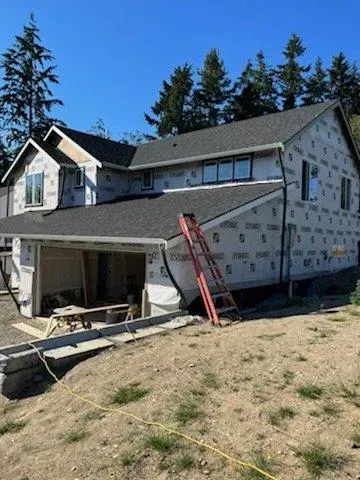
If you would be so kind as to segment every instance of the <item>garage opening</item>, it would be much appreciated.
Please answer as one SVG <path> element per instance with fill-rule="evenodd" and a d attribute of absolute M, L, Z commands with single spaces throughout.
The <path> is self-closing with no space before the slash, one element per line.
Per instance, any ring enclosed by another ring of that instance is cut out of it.
<path fill-rule="evenodd" d="M 41 314 L 48 315 L 56 308 L 74 305 L 89 308 L 121 303 L 135 304 L 141 307 L 145 281 L 145 274 L 146 254 L 125 252 L 85 250 L 50 247 L 42 247 L 41 252 Z"/>

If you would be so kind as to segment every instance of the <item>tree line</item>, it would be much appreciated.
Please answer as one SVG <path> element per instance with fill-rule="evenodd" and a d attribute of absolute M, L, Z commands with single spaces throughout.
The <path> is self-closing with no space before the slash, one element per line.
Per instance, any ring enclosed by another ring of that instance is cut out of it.
<path fill-rule="evenodd" d="M 359 120 L 356 116 L 360 114 L 360 74 L 357 64 L 348 60 L 343 52 L 334 55 L 327 69 L 321 58 L 317 58 L 313 65 L 303 63 L 303 57 L 306 51 L 303 41 L 299 35 L 293 33 L 288 40 L 282 53 L 283 62 L 275 67 L 267 63 L 263 50 L 258 52 L 254 61 L 249 60 L 244 69 L 237 79 L 231 80 L 217 49 L 211 49 L 206 56 L 202 68 L 195 71 L 189 63 L 176 67 L 168 80 L 164 80 L 157 100 L 151 108 L 151 113 L 145 113 L 145 120 L 154 127 L 157 137 L 163 137 L 215 126 L 223 123 L 246 119 L 283 110 L 294 108 L 300 105 L 308 105 L 331 99 L 340 99 L 353 123 L 356 134 L 359 129 Z"/>
<path fill-rule="evenodd" d="M 137 131 L 125 133 L 117 140 L 134 145 L 159 137 L 164 137 L 275 112 L 336 98 L 341 100 L 350 118 L 354 133 L 360 144 L 360 75 L 357 64 L 351 61 L 341 52 L 333 56 L 329 66 L 325 67 L 320 57 L 311 65 L 304 64 L 303 59 L 306 49 L 300 36 L 292 33 L 283 51 L 283 62 L 276 66 L 269 65 L 262 51 L 258 52 L 253 62 L 249 60 L 239 77 L 234 80 L 230 78 L 218 51 L 212 48 L 205 57 L 202 68 L 195 71 L 188 63 L 175 68 L 168 80 L 164 80 L 156 102 L 151 107 L 151 111 L 145 114 L 146 121 L 154 128 L 154 136 Z M 29 137 L 41 142 L 51 124 L 65 124 L 53 115 L 54 107 L 63 105 L 62 100 L 54 96 L 52 88 L 59 83 L 52 52 L 41 43 L 39 27 L 32 13 L 28 24 L 24 26 L 21 34 L 16 36 L 13 45 L 2 54 L 0 61 L 0 176 Z M 88 132 L 110 139 L 111 135 L 103 119 L 98 119 Z"/>

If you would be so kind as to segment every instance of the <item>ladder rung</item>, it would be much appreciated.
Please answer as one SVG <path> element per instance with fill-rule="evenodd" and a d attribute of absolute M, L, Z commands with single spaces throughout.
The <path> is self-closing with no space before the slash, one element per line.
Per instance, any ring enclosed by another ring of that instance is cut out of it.
<path fill-rule="evenodd" d="M 234 307 L 229 307 L 221 308 L 216 310 L 218 314 L 220 314 L 235 310 L 237 310 L 237 307 L 233 306 Z"/>
<path fill-rule="evenodd" d="M 225 296 L 229 296 L 230 294 L 229 292 L 225 292 L 213 293 L 211 291 L 211 296 L 214 298 L 220 298 Z"/>

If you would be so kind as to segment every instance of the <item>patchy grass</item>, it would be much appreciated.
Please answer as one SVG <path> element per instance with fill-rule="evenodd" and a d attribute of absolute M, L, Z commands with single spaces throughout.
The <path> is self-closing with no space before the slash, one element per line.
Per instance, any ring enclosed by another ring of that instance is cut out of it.
<path fill-rule="evenodd" d="M 324 403 L 321 408 L 323 413 L 327 416 L 338 417 L 341 411 L 341 408 L 335 404 L 333 403 Z"/>
<path fill-rule="evenodd" d="M 268 420 L 271 425 L 279 426 L 284 420 L 290 419 L 294 418 L 296 414 L 295 410 L 291 407 L 287 406 L 285 406 L 272 411 L 268 414 Z"/>
<path fill-rule="evenodd" d="M 279 332 L 281 333 L 267 334 L 259 335 L 258 337 L 259 339 L 271 341 L 277 338 L 285 335 L 285 332 Z"/>
<path fill-rule="evenodd" d="M 203 397 L 207 394 L 206 393 L 204 390 L 195 388 L 194 389 L 190 389 L 189 393 L 195 397 Z"/>
<path fill-rule="evenodd" d="M 77 429 L 75 429 L 71 430 L 64 436 L 66 443 L 75 443 L 79 442 L 83 440 L 88 436 L 88 432 L 85 430 L 81 428 Z"/>
<path fill-rule="evenodd" d="M 8 421 L 1 425 L 0 426 L 0 436 L 1 436 L 7 433 L 15 433 L 20 431 L 26 426 L 27 422 L 25 421 Z"/>
<path fill-rule="evenodd" d="M 104 414 L 99 411 L 95 410 L 96 411 L 91 411 L 86 413 L 83 418 L 85 422 L 99 420 L 105 416 Z"/>
<path fill-rule="evenodd" d="M 323 393 L 323 388 L 313 384 L 307 384 L 298 388 L 297 391 L 300 397 L 312 399 L 316 399 L 320 398 Z"/>
<path fill-rule="evenodd" d="M 219 387 L 219 383 L 215 374 L 216 373 L 210 372 L 204 372 L 202 382 L 203 385 L 208 388 L 218 389 Z"/>
<path fill-rule="evenodd" d="M 312 476 L 316 478 L 323 474 L 324 471 L 331 470 L 339 470 L 343 466 L 346 461 L 346 457 L 326 446 L 320 443 L 316 443 L 299 450 L 295 453 L 305 462 L 307 469 Z"/>
<path fill-rule="evenodd" d="M 328 320 L 335 323 L 340 323 L 345 322 L 347 321 L 346 317 L 342 317 L 338 316 L 339 317 L 328 317 Z"/>
<path fill-rule="evenodd" d="M 358 385 L 353 385 L 350 387 L 346 386 L 345 384 L 341 384 L 340 391 L 341 396 L 346 399 L 356 407 L 360 407 L 360 389 L 356 386 Z"/>
<path fill-rule="evenodd" d="M 295 378 L 295 374 L 291 371 L 289 370 L 285 370 L 282 375 L 284 380 L 285 385 L 287 385 L 291 384 L 294 378 Z"/>
<path fill-rule="evenodd" d="M 176 463 L 176 469 L 178 472 L 192 468 L 195 464 L 195 460 L 194 457 L 188 454 L 182 454 L 177 458 Z"/>
<path fill-rule="evenodd" d="M 135 455 L 131 453 L 126 452 L 122 454 L 121 459 L 121 463 L 123 467 L 126 467 L 134 463 L 135 461 Z"/>
<path fill-rule="evenodd" d="M 295 359 L 297 359 L 295 360 L 299 362 L 303 362 L 307 361 L 307 357 L 303 356 L 305 355 L 299 354 L 298 354 Z"/>
<path fill-rule="evenodd" d="M 131 385 L 130 386 L 122 387 L 118 389 L 115 393 L 113 397 L 113 402 L 122 405 L 135 401 L 138 401 L 149 393 L 149 389 L 145 388 L 141 388 L 137 386 Z"/>
<path fill-rule="evenodd" d="M 358 427 L 352 435 L 351 438 L 351 440 L 355 445 L 360 447 L 360 428 Z"/>
<path fill-rule="evenodd" d="M 177 443 L 177 438 L 167 435 L 149 435 L 145 440 L 145 446 L 150 447 L 154 450 L 160 453 L 164 453 L 172 451 L 175 447 Z"/>
<path fill-rule="evenodd" d="M 8 401 L 2 409 L 4 415 L 5 415 L 10 412 L 17 408 L 19 406 L 19 402 L 17 401 Z"/>
<path fill-rule="evenodd" d="M 274 474 L 275 461 L 271 458 L 269 456 L 265 456 L 261 450 L 255 450 L 251 455 L 250 463 L 255 466 L 259 469 L 269 474 Z M 241 468 L 242 478 L 249 480 L 262 480 L 266 477 L 260 472 L 253 469 L 247 469 Z"/>
<path fill-rule="evenodd" d="M 198 406 L 197 402 L 190 398 L 186 398 L 188 399 L 183 400 L 178 407 L 175 412 L 175 417 L 176 421 L 182 425 L 186 425 L 186 424 L 198 419 L 204 417 L 204 413 Z"/>

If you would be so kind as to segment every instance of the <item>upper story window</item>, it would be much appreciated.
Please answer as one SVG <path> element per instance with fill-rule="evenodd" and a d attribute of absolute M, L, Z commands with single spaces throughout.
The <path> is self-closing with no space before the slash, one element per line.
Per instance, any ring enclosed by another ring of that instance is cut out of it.
<path fill-rule="evenodd" d="M 302 168 L 302 200 L 307 201 L 317 201 L 317 195 L 319 182 L 318 179 L 318 166 L 314 163 L 309 162 L 303 159 Z"/>
<path fill-rule="evenodd" d="M 79 188 L 84 187 L 85 183 L 85 167 L 80 167 L 76 169 L 75 174 L 75 188 Z"/>
<path fill-rule="evenodd" d="M 251 162 L 249 157 L 240 158 L 234 160 L 234 179 L 238 180 L 241 179 L 246 179 L 250 178 L 251 174 Z"/>
<path fill-rule="evenodd" d="M 36 174 L 26 175 L 26 205 L 42 205 L 43 201 L 43 173 L 38 173 Z"/>
<path fill-rule="evenodd" d="M 346 210 L 350 210 L 350 206 L 351 186 L 351 180 L 345 177 L 341 177 L 341 208 Z"/>
<path fill-rule="evenodd" d="M 231 158 L 218 160 L 205 161 L 203 164 L 203 183 L 208 183 L 223 182 L 235 180 L 246 180 L 251 178 L 251 161 L 250 157 L 240 157 L 235 159 Z"/>
<path fill-rule="evenodd" d="M 148 190 L 153 189 L 153 181 L 154 179 L 153 170 L 147 170 L 142 173 L 142 184 L 141 189 L 144 190 Z"/>
<path fill-rule="evenodd" d="M 209 183 L 216 182 L 218 178 L 217 179 L 218 171 L 218 162 L 216 161 L 207 161 L 209 162 L 204 162 L 203 167 L 203 182 L 205 183 Z"/>

